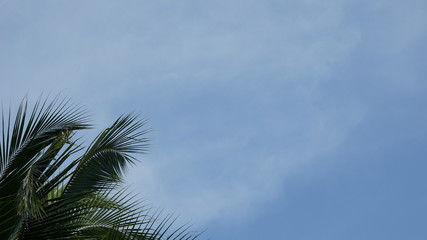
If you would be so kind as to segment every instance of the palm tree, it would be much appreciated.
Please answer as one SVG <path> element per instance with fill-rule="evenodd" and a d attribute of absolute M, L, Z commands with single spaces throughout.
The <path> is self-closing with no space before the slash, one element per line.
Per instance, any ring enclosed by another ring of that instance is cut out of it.
<path fill-rule="evenodd" d="M 86 149 L 81 146 L 75 136 L 76 131 L 90 128 L 86 111 L 71 103 L 69 99 L 61 99 L 57 97 L 51 101 L 39 99 L 31 110 L 28 106 L 27 100 L 22 101 L 16 113 L 15 120 L 11 120 L 11 109 L 6 115 L 2 110 L 0 154 L 0 239 L 195 239 L 198 235 L 191 234 L 186 226 L 171 230 L 174 219 L 169 215 L 160 221 L 158 212 L 153 214 L 122 186 L 124 172 L 128 166 L 134 164 L 136 160 L 134 154 L 146 152 L 148 141 L 144 136 L 147 131 L 142 129 L 145 121 L 139 120 L 136 115 L 122 115 L 109 127 L 103 130 Z"/>

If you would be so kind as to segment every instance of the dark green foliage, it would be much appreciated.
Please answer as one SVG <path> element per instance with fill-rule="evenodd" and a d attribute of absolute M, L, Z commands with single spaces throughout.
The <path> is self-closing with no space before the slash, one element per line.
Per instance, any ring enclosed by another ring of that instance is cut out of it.
<path fill-rule="evenodd" d="M 74 138 L 76 131 L 90 128 L 86 112 L 72 104 L 67 99 L 61 100 L 57 98 L 51 102 L 38 100 L 32 110 L 28 110 L 27 100 L 23 101 L 17 110 L 15 120 L 11 119 L 11 109 L 5 114 L 2 110 L 0 156 L 0 239 L 194 239 L 198 237 L 189 233 L 187 229 L 182 227 L 177 230 L 170 230 L 173 221 L 169 215 L 163 220 L 159 220 L 159 214 L 155 213 L 151 214 L 121 186 L 123 174 L 127 166 L 135 162 L 134 154 L 144 152 L 147 147 L 146 130 L 141 130 L 145 123 L 133 115 L 125 115 L 118 118 L 112 125 L 101 132 L 87 149 L 80 146 Z"/>

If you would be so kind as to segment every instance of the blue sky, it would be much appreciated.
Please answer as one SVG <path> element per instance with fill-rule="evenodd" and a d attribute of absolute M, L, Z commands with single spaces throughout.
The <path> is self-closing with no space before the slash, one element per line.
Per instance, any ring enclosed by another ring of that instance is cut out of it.
<path fill-rule="evenodd" d="M 150 120 L 152 146 L 149 154 L 141 157 L 142 163 L 130 171 L 127 180 L 147 202 L 180 216 L 182 222 L 195 222 L 194 229 L 207 229 L 205 237 L 215 239 L 376 239 L 427 239 L 427 161 L 427 46 L 427 3 L 423 1 L 364 1 L 254 0 L 182 1 L 153 0 L 139 1 L 34 1 L 2 0 L 0 4 L 0 94 L 3 102 L 18 102 L 27 91 L 34 100 L 43 92 L 62 93 L 75 99 L 87 107 L 99 129 L 123 113 L 137 111 Z"/>

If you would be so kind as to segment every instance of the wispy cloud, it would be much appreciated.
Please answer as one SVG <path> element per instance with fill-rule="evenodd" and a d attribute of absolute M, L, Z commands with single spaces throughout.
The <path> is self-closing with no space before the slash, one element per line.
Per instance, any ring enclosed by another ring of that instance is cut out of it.
<path fill-rule="evenodd" d="M 197 221 L 229 221 L 256 216 L 258 209 L 286 189 L 286 179 L 307 169 L 323 154 L 336 150 L 365 119 L 378 92 L 388 88 L 418 92 L 426 87 L 408 52 L 426 49 L 420 45 L 426 34 L 423 8 L 408 4 L 392 4 L 387 1 L 242 1 L 150 1 L 109 1 L 37 2 L 9 1 L 0 6 L 0 31 L 4 34 L 0 41 L 0 94 L 4 101 L 13 96 L 17 102 L 25 93 L 54 92 L 64 90 L 86 105 L 94 113 L 95 121 L 102 126 L 124 111 L 140 110 L 151 119 L 153 144 L 151 153 L 143 159 L 143 164 L 130 172 L 129 181 L 146 195 L 149 201 Z"/>

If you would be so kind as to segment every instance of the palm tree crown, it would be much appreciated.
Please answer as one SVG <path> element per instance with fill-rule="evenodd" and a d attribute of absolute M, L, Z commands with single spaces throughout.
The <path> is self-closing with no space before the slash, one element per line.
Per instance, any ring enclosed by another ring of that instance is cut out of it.
<path fill-rule="evenodd" d="M 123 174 L 127 167 L 136 161 L 133 154 L 142 153 L 147 149 L 148 140 L 143 136 L 146 132 L 143 128 L 145 121 L 140 121 L 136 115 L 122 115 L 109 127 L 103 130 L 87 148 L 81 147 L 75 138 L 76 131 L 90 128 L 86 112 L 66 99 L 55 98 L 53 101 L 39 100 L 30 111 L 26 99 L 21 103 L 13 121 L 10 108 L 7 114 L 2 113 L 0 142 L 0 239 L 194 239 L 198 236 L 190 233 L 187 227 L 181 227 L 176 230 L 170 230 L 173 220 L 169 215 L 162 220 L 158 220 L 159 214 L 155 213 L 151 214 L 121 186 Z"/>

